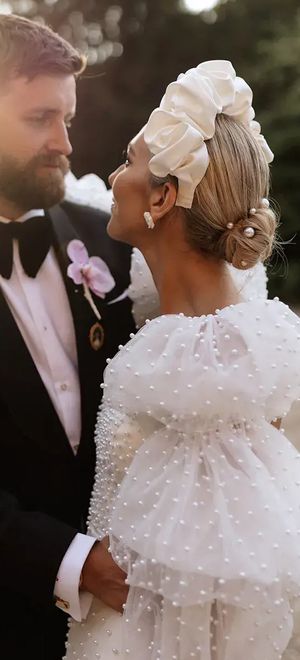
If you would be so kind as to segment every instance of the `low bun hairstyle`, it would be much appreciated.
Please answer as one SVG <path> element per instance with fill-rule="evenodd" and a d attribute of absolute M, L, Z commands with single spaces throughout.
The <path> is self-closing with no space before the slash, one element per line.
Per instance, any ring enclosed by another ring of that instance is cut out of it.
<path fill-rule="evenodd" d="M 274 242 L 277 222 L 275 215 L 272 209 L 260 206 L 253 215 L 246 219 L 240 220 L 234 224 L 232 229 L 225 228 L 216 244 L 216 248 L 215 253 L 221 258 L 223 258 L 237 268 L 242 269 L 252 268 L 259 260 L 263 262 L 271 256 Z M 244 230 L 249 227 L 253 227 L 255 233 L 253 237 L 247 237 Z"/>
<path fill-rule="evenodd" d="M 256 137 L 243 124 L 228 116 L 221 114 L 216 117 L 216 129 L 213 138 L 206 142 L 210 161 L 205 175 L 196 188 L 191 209 L 184 209 L 186 221 L 186 239 L 193 248 L 227 261 L 240 269 L 252 268 L 258 261 L 264 261 L 271 255 L 275 240 L 277 219 L 274 211 L 266 206 L 262 199 L 269 197 L 269 167 Z M 255 230 L 253 237 L 249 237 L 244 233 L 245 227 L 251 227 Z"/>

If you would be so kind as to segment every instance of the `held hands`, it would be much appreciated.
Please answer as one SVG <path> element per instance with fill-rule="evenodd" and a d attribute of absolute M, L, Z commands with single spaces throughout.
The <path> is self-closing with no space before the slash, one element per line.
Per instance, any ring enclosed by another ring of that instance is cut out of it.
<path fill-rule="evenodd" d="M 107 536 L 103 541 L 96 541 L 87 557 L 82 570 L 82 579 L 80 589 L 88 591 L 101 600 L 107 605 L 119 612 L 123 612 L 123 606 L 127 600 L 128 588 L 125 583 L 126 575 L 117 565 L 113 560 L 109 550 L 109 540 Z"/>

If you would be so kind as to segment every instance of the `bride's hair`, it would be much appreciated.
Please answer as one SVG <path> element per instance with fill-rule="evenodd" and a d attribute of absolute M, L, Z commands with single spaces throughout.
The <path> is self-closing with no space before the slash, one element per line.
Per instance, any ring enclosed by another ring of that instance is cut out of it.
<path fill-rule="evenodd" d="M 246 269 L 253 266 L 259 261 L 264 261 L 271 255 L 275 240 L 277 221 L 276 214 L 270 207 L 266 208 L 263 199 L 268 197 L 270 173 L 265 157 L 256 138 L 244 125 L 232 118 L 220 113 L 216 118 L 215 135 L 206 142 L 209 155 L 209 165 L 205 175 L 196 189 L 191 210 L 185 208 L 187 241 L 195 248 L 223 259 L 240 269 Z M 244 233 L 245 227 L 253 227 L 254 235 L 250 238 Z"/>
<path fill-rule="evenodd" d="M 186 237 L 188 242 L 194 249 L 225 260 L 239 269 L 247 269 L 252 267 L 259 261 L 264 261 L 271 255 L 276 239 L 277 218 L 273 209 L 267 208 L 263 200 L 269 196 L 270 171 L 263 152 L 256 137 L 241 123 L 229 116 L 220 113 L 216 118 L 214 137 L 206 141 L 209 157 L 209 163 L 206 173 L 196 188 L 191 209 L 182 209 L 185 216 Z M 253 227 L 254 234 L 251 238 L 244 233 L 245 227 Z M 164 180 L 151 176 L 154 185 L 160 184 Z M 175 181 L 174 176 L 166 178 Z"/>

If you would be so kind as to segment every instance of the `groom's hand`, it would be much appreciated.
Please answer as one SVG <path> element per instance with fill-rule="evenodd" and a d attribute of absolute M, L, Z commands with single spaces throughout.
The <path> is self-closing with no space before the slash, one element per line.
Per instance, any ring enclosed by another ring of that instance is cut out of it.
<path fill-rule="evenodd" d="M 88 591 L 101 600 L 107 605 L 120 612 L 123 612 L 123 606 L 127 600 L 128 588 L 125 583 L 126 575 L 117 565 L 113 560 L 111 555 L 108 549 L 109 545 L 109 540 L 107 536 L 103 541 L 96 541 L 87 557 L 82 570 L 82 579 L 80 588 L 84 590 Z"/>

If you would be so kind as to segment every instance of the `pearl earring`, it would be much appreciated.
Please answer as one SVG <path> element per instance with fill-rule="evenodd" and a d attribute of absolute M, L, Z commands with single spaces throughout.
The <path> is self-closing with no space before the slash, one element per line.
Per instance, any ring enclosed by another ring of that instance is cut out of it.
<path fill-rule="evenodd" d="M 153 229 L 155 226 L 155 224 L 151 215 L 150 212 L 146 211 L 145 213 L 144 211 L 144 218 L 147 225 L 148 229 Z"/>

